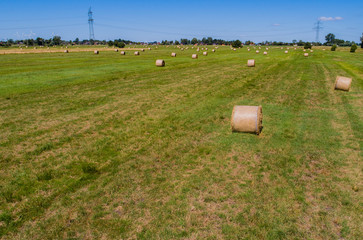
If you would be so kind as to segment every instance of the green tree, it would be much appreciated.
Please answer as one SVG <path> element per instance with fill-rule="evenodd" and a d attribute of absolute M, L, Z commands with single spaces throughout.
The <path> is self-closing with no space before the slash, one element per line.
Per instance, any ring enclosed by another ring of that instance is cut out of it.
<path fill-rule="evenodd" d="M 356 43 L 355 45 L 354 43 L 351 47 L 350 52 L 353 53 L 356 51 L 357 47 Z"/>
<path fill-rule="evenodd" d="M 337 47 L 337 45 L 335 44 L 331 47 L 331 51 L 335 51 Z"/>
<path fill-rule="evenodd" d="M 179 45 L 181 43 L 177 40 L 174 41 L 175 45 Z"/>
<path fill-rule="evenodd" d="M 335 35 L 331 33 L 330 33 L 326 35 L 325 38 L 327 44 L 329 45 L 330 43 L 330 45 L 334 43 L 335 41 Z"/>
<path fill-rule="evenodd" d="M 198 43 L 198 39 L 197 38 L 193 38 L 191 41 L 191 45 L 192 43 L 194 45 Z"/>
<path fill-rule="evenodd" d="M 76 38 L 74 41 L 74 43 L 78 45 L 79 43 L 79 38 Z"/>
<path fill-rule="evenodd" d="M 61 37 L 59 36 L 54 36 L 52 40 L 53 44 L 56 45 L 61 45 Z"/>
<path fill-rule="evenodd" d="M 241 47 L 242 46 L 242 42 L 240 40 L 236 40 L 232 42 L 232 47 L 237 48 Z"/>
<path fill-rule="evenodd" d="M 312 47 L 312 46 L 310 42 L 306 42 L 304 45 L 304 49 L 311 49 Z"/>
<path fill-rule="evenodd" d="M 363 48 L 363 34 L 362 32 L 362 37 L 360 37 L 361 44 L 361 48 Z"/>

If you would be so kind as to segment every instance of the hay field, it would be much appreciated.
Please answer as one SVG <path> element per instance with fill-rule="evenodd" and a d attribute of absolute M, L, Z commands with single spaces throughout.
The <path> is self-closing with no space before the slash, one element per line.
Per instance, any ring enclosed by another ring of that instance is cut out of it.
<path fill-rule="evenodd" d="M 316 48 L 305 58 L 302 50 L 271 48 L 263 56 L 264 46 L 257 55 L 252 47 L 249 53 L 246 47 L 233 51 L 228 47 L 220 47 L 213 53 L 213 46 L 208 46 L 208 56 L 204 56 L 200 50 L 198 59 L 191 59 L 196 49 L 181 50 L 161 46 L 134 56 L 133 49 L 127 49 L 125 57 L 118 52 L 100 50 L 99 56 L 91 52 L 49 53 L 0 55 L 0 239 L 363 239 L 362 123 L 363 115 L 363 52 L 360 48 L 354 55 L 346 48 L 338 48 L 337 53 Z M 230 120 L 234 105 L 263 105 L 263 129 L 260 135 L 231 133 Z M 352 77 L 353 83 L 350 92 L 334 91 L 334 83 L 337 75 Z M 160 68 L 155 66 L 155 59 L 164 59 L 167 66 Z M 256 59 L 256 67 L 247 67 L 247 59 Z M 178 57 L 170 57 L 171 52 L 176 52 Z"/>

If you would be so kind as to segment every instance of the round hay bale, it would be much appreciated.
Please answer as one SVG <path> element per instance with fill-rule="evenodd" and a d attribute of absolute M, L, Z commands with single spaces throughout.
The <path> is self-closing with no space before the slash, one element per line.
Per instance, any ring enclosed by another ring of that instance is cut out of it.
<path fill-rule="evenodd" d="M 99 54 L 99 52 L 100 51 L 96 50 L 95 49 L 94 54 Z"/>
<path fill-rule="evenodd" d="M 182 51 L 184 51 L 184 48 L 179 49 Z"/>
<path fill-rule="evenodd" d="M 250 49 L 247 50 L 250 51 Z"/>
<path fill-rule="evenodd" d="M 135 50 L 134 55 L 140 55 L 140 54 L 137 50 L 136 52 Z"/>
<path fill-rule="evenodd" d="M 146 50 L 142 49 L 140 50 L 143 52 Z"/>
<path fill-rule="evenodd" d="M 113 51 L 117 52 L 120 50 L 116 49 Z"/>
<path fill-rule="evenodd" d="M 269 50 L 269 48 L 266 48 L 266 50 Z"/>
<path fill-rule="evenodd" d="M 127 53 L 125 51 L 121 51 L 120 53 L 121 55 L 125 55 Z"/>
<path fill-rule="evenodd" d="M 68 53 L 70 51 L 66 50 L 65 49 L 64 53 Z"/>
<path fill-rule="evenodd" d="M 208 55 L 208 52 L 203 52 L 203 55 L 206 56 Z"/>
<path fill-rule="evenodd" d="M 151 48 L 148 48 L 148 50 L 151 50 Z"/>
<path fill-rule="evenodd" d="M 311 54 L 313 51 L 314 50 L 310 50 Z"/>
<path fill-rule="evenodd" d="M 197 59 L 198 57 L 198 55 L 197 54 L 193 54 L 192 57 L 192 59 Z"/>
<path fill-rule="evenodd" d="M 215 49 L 212 49 L 212 52 L 215 52 Z"/>
<path fill-rule="evenodd" d="M 255 67 L 255 60 L 253 59 L 251 59 L 247 61 L 247 66 L 250 67 Z"/>
<path fill-rule="evenodd" d="M 303 49 L 304 53 L 306 50 L 307 49 Z"/>
<path fill-rule="evenodd" d="M 349 90 L 351 86 L 352 78 L 345 77 L 341 76 L 337 76 L 335 84 L 335 89 L 338 90 L 349 91 Z"/>
<path fill-rule="evenodd" d="M 267 55 L 267 54 L 266 50 L 263 54 L 266 55 Z"/>
<path fill-rule="evenodd" d="M 287 52 L 289 51 L 285 51 L 285 54 L 289 53 Z"/>
<path fill-rule="evenodd" d="M 234 47 L 233 51 L 237 51 L 236 50 Z"/>
<path fill-rule="evenodd" d="M 260 134 L 262 130 L 262 106 L 241 106 L 235 105 L 237 106 L 234 106 L 232 114 L 231 121 L 232 132 L 240 132 Z"/>
<path fill-rule="evenodd" d="M 307 57 L 308 57 L 309 54 L 308 53 L 304 53 L 304 56 Z"/>
<path fill-rule="evenodd" d="M 171 53 L 171 57 L 176 57 L 176 53 Z"/>
<path fill-rule="evenodd" d="M 205 48 L 205 50 L 208 50 L 208 48 Z"/>
<path fill-rule="evenodd" d="M 325 51 L 325 49 L 321 49 L 324 51 Z"/>
<path fill-rule="evenodd" d="M 199 47 L 196 51 L 200 52 L 198 51 L 200 51 Z"/>
<path fill-rule="evenodd" d="M 164 67 L 165 65 L 165 61 L 160 59 L 158 60 L 156 60 L 156 66 L 159 67 Z"/>
<path fill-rule="evenodd" d="M 260 53 L 259 52 L 259 50 L 256 50 L 256 54 Z"/>

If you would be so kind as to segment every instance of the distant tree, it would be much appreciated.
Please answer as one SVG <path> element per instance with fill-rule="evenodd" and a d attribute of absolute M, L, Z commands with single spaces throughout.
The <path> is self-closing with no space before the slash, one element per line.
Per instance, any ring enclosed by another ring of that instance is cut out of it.
<path fill-rule="evenodd" d="M 206 44 L 211 45 L 213 44 L 213 41 L 212 37 L 208 37 L 206 40 Z"/>
<path fill-rule="evenodd" d="M 351 47 L 350 52 L 353 53 L 356 51 L 357 47 L 356 43 L 355 45 L 354 43 Z"/>
<path fill-rule="evenodd" d="M 363 34 L 362 32 L 362 37 L 360 37 L 361 44 L 361 48 L 363 48 Z"/>
<path fill-rule="evenodd" d="M 114 45 L 114 42 L 110 40 L 110 41 L 107 42 L 108 46 L 110 46 L 110 47 Z"/>
<path fill-rule="evenodd" d="M 312 47 L 312 46 L 310 42 L 306 42 L 304 45 L 304 49 L 311 49 Z"/>
<path fill-rule="evenodd" d="M 331 33 L 330 33 L 326 35 L 325 38 L 327 45 L 330 45 L 334 43 L 335 41 L 335 35 Z"/>
<path fill-rule="evenodd" d="M 61 37 L 59 36 L 54 36 L 52 40 L 53 44 L 56 45 L 61 45 Z"/>
<path fill-rule="evenodd" d="M 293 40 L 292 43 L 295 44 L 297 43 L 297 40 Z"/>
<path fill-rule="evenodd" d="M 78 45 L 79 43 L 79 38 L 76 38 L 74 41 L 74 43 Z"/>
<path fill-rule="evenodd" d="M 186 39 L 182 39 L 180 40 L 181 44 L 186 45 L 190 43 L 190 40 Z"/>
<path fill-rule="evenodd" d="M 125 43 L 123 42 L 118 42 L 117 45 L 118 48 L 124 48 L 125 47 Z"/>
<path fill-rule="evenodd" d="M 198 39 L 197 38 L 193 38 L 191 41 L 191 45 L 192 43 L 194 45 L 198 43 Z"/>
<path fill-rule="evenodd" d="M 331 51 L 336 51 L 337 45 L 335 44 L 331 47 Z"/>
<path fill-rule="evenodd" d="M 175 40 L 174 43 L 175 45 L 179 45 L 181 43 L 177 40 Z"/>
<path fill-rule="evenodd" d="M 242 46 L 242 42 L 240 40 L 236 40 L 232 42 L 232 47 L 237 48 L 241 47 Z"/>

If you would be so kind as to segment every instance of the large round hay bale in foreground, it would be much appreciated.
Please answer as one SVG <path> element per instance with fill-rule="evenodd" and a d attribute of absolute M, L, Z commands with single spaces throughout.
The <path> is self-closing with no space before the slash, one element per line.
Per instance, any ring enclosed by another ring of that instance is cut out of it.
<path fill-rule="evenodd" d="M 121 55 L 125 55 L 127 53 L 125 51 L 121 51 L 120 53 Z"/>
<path fill-rule="evenodd" d="M 247 66 L 250 67 L 255 67 L 255 60 L 253 59 L 251 59 L 247 61 Z"/>
<path fill-rule="evenodd" d="M 99 52 L 100 51 L 96 50 L 95 49 L 94 54 L 99 54 Z"/>
<path fill-rule="evenodd" d="M 351 86 L 352 78 L 345 77 L 341 76 L 337 76 L 335 84 L 335 89 L 338 90 L 349 91 L 349 90 Z"/>
<path fill-rule="evenodd" d="M 208 55 L 208 52 L 203 52 L 203 55 L 206 56 Z"/>
<path fill-rule="evenodd" d="M 308 57 L 309 54 L 308 53 L 304 53 L 304 56 L 307 57 Z"/>
<path fill-rule="evenodd" d="M 141 54 L 137 51 L 133 53 L 135 54 L 133 55 L 139 55 Z"/>
<path fill-rule="evenodd" d="M 231 125 L 233 133 L 234 132 L 240 132 L 260 134 L 260 133 L 262 129 L 262 106 L 240 106 L 236 105 L 233 109 L 231 120 Z"/>
<path fill-rule="evenodd" d="M 197 59 L 198 57 L 198 55 L 197 54 L 193 54 L 192 57 L 192 59 Z"/>
<path fill-rule="evenodd" d="M 176 53 L 171 53 L 171 57 L 176 57 Z"/>
<path fill-rule="evenodd" d="M 165 61 L 160 59 L 158 60 L 156 60 L 156 66 L 159 67 L 164 67 L 165 65 Z"/>

